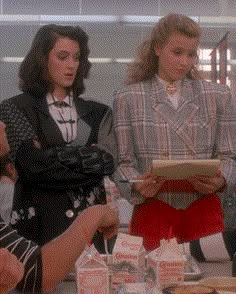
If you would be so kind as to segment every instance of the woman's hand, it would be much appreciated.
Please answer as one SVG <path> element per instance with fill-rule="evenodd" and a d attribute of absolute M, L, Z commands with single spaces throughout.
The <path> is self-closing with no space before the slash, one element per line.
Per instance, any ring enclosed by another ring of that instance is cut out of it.
<path fill-rule="evenodd" d="M 138 180 L 143 180 L 142 182 L 138 182 L 133 184 L 132 186 L 132 190 L 137 192 L 141 194 L 143 197 L 147 198 L 151 198 L 157 195 L 162 185 L 165 181 L 165 178 L 152 175 L 153 174 L 146 174 L 141 177 L 138 178 Z"/>
<path fill-rule="evenodd" d="M 97 209 L 101 209 L 101 216 L 99 222 L 99 226 L 98 230 L 103 233 L 103 235 L 105 239 L 109 239 L 118 233 L 119 223 L 119 217 L 117 211 L 109 205 L 96 205 L 91 208 Z"/>
<path fill-rule="evenodd" d="M 201 193 L 206 194 L 214 193 L 218 191 L 222 191 L 224 188 L 226 184 L 226 180 L 225 179 L 222 175 L 220 171 L 219 171 L 215 177 L 201 176 L 197 176 L 189 178 L 188 180 L 193 186 L 195 190 Z"/>
<path fill-rule="evenodd" d="M 23 277 L 24 271 L 24 265 L 20 262 L 18 260 L 15 255 L 14 255 L 4 248 L 3 248 L 1 249 L 0 250 L 0 293 L 5 293 L 10 290 L 14 288 L 20 282 Z"/>

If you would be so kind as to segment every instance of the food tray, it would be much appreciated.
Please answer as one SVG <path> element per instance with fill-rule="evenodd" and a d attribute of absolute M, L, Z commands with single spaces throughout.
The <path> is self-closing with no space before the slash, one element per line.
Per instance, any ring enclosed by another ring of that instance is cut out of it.
<path fill-rule="evenodd" d="M 191 256 L 185 256 L 186 260 L 186 264 L 185 271 L 184 280 L 187 281 L 193 280 L 197 280 L 201 278 L 203 274 L 203 272 L 200 268 L 196 260 Z"/>

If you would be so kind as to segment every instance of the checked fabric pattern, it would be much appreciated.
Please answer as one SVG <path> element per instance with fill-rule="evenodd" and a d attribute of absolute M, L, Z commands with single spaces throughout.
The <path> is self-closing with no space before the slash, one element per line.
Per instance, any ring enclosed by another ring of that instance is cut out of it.
<path fill-rule="evenodd" d="M 36 134 L 32 127 L 32 126 L 22 112 L 12 103 L 11 99 L 10 99 L 3 101 L 0 105 L 0 120 L 1 120 L 5 123 L 7 127 L 6 131 L 8 135 L 8 141 L 10 146 L 12 159 L 15 159 L 16 152 L 23 141 L 28 140 L 31 138 L 35 138 Z"/>

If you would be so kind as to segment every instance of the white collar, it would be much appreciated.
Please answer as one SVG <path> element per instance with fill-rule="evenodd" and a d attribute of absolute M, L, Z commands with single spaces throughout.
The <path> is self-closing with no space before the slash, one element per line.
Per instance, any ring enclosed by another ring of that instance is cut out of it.
<path fill-rule="evenodd" d="M 68 95 L 62 100 L 60 100 L 55 96 L 50 93 L 47 93 L 46 98 L 48 105 L 52 105 L 55 101 L 59 101 L 59 102 L 63 101 L 65 102 L 72 107 L 73 103 L 73 96 L 72 94 Z"/>
<path fill-rule="evenodd" d="M 182 85 L 182 80 L 177 80 L 173 82 L 175 83 L 173 84 L 175 84 L 177 88 L 177 92 L 180 92 Z M 157 75 L 157 77 L 160 82 L 164 87 L 165 89 L 166 87 L 170 82 L 167 81 L 162 79 Z"/>

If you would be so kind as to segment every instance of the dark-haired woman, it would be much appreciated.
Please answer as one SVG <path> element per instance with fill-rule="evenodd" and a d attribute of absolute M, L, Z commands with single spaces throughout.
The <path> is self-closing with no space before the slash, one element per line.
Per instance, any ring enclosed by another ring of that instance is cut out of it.
<path fill-rule="evenodd" d="M 103 204 L 107 201 L 103 182 L 104 176 L 111 174 L 114 168 L 112 156 L 109 152 L 107 143 L 112 143 L 111 110 L 108 106 L 92 101 L 88 101 L 79 97 L 85 90 L 84 79 L 88 77 L 90 66 L 88 59 L 89 52 L 87 35 L 79 26 L 63 26 L 51 24 L 40 28 L 32 42 L 32 46 L 21 65 L 19 73 L 20 87 L 23 93 L 2 102 L 0 106 L 0 118 L 6 125 L 6 130 L 12 154 L 18 173 L 18 180 L 16 184 L 11 221 L 11 225 L 18 230 L 19 234 L 36 242 L 41 245 L 65 231 L 79 213 L 87 207 L 96 204 Z M 101 250 L 102 238 L 98 237 L 98 246 Z"/>

